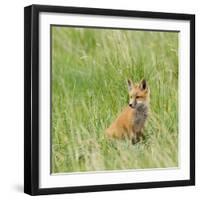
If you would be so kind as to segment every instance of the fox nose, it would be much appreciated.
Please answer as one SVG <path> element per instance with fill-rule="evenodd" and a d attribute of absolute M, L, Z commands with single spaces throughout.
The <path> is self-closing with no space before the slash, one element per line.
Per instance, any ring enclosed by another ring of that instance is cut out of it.
<path fill-rule="evenodd" d="M 133 108 L 135 108 L 136 104 L 132 103 L 130 103 L 129 106 Z"/>
<path fill-rule="evenodd" d="M 137 103 L 135 100 L 134 102 L 130 102 L 129 105 L 130 107 L 135 108 L 135 107 Z"/>

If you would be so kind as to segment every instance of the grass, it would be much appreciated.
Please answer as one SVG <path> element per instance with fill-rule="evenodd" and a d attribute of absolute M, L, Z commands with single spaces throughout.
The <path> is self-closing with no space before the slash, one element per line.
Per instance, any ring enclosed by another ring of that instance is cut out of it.
<path fill-rule="evenodd" d="M 161 32 L 118 30 L 59 27 L 52 27 L 52 173 L 67 172 L 94 171 L 110 170 L 133 169 L 159 168 L 174 167 L 178 166 L 178 33 L 172 32 Z M 128 96 L 126 80 L 131 77 L 135 82 L 145 78 L 151 90 L 151 108 L 149 117 L 144 132 L 146 139 L 134 145 L 128 140 L 117 140 L 109 141 L 104 136 L 104 131 L 128 102 Z"/>

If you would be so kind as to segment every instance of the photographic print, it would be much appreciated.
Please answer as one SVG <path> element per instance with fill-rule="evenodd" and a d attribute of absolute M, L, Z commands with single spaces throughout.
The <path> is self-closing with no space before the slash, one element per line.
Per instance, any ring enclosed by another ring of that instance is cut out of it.
<path fill-rule="evenodd" d="M 178 167 L 178 55 L 178 32 L 168 32 L 139 30 L 101 29 L 84 27 L 78 28 L 62 26 L 51 26 L 52 75 L 52 120 L 51 124 L 52 138 L 52 173 L 117 170 Z"/>
<path fill-rule="evenodd" d="M 37 5 L 32 5 L 25 8 L 24 16 L 24 192 L 31 195 L 70 193 L 134 189 L 195 185 L 195 46 L 195 16 L 191 14 L 164 13 L 154 12 L 89 8 Z"/>

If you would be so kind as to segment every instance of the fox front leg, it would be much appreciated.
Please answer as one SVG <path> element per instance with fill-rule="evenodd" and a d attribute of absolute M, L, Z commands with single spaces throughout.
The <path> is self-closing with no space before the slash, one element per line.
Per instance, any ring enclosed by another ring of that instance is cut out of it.
<path fill-rule="evenodd" d="M 144 140 L 145 140 L 145 136 L 141 130 L 139 133 L 138 131 L 138 135 L 137 133 L 139 139 Z"/>
<path fill-rule="evenodd" d="M 133 133 L 132 134 L 131 140 L 132 144 L 136 144 L 138 141 L 138 139 L 137 134 Z"/>

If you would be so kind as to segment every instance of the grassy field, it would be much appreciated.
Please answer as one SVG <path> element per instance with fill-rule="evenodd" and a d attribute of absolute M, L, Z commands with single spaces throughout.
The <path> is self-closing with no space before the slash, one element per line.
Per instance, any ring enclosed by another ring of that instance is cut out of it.
<path fill-rule="evenodd" d="M 157 168 L 173 167 L 178 166 L 178 33 L 119 30 L 90 29 L 80 28 L 58 27 L 52 27 L 52 173 L 67 172 L 92 171 L 132 169 Z M 146 79 L 151 91 L 150 114 L 144 132 L 146 139 L 132 146 L 131 141 L 107 140 L 104 136 L 104 131 L 128 103 L 128 96 L 126 80 L 130 78 L 137 82 L 143 78 Z"/>

